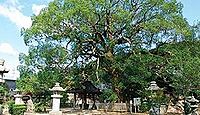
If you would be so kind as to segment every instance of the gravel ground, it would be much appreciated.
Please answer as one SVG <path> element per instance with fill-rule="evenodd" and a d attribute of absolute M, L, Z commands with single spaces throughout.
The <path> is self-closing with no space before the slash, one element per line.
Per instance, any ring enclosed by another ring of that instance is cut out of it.
<path fill-rule="evenodd" d="M 87 110 L 79 111 L 81 110 L 77 111 L 79 110 L 75 111 L 63 111 L 63 115 L 147 115 L 149 114 L 141 113 L 135 113 L 131 114 L 127 112 L 107 112 L 103 111 L 91 110 Z M 38 115 L 49 115 L 47 114 L 35 114 Z"/>
<path fill-rule="evenodd" d="M 130 114 L 129 112 L 107 112 L 103 111 L 91 110 L 78 110 L 66 109 L 62 109 L 63 113 L 63 115 L 149 115 L 146 113 L 134 113 Z M 41 114 L 37 113 L 36 115 L 50 115 L 48 114 L 43 114 L 45 113 Z M 198 110 L 198 111 L 200 115 L 200 107 Z M 175 115 L 174 113 L 173 115 Z"/>

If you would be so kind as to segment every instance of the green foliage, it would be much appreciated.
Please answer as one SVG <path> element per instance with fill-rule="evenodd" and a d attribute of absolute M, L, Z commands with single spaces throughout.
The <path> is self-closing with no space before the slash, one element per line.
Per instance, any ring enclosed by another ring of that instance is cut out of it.
<path fill-rule="evenodd" d="M 37 85 L 36 86 L 37 80 L 38 79 L 34 76 L 29 76 L 31 77 L 27 76 L 27 77 L 22 78 L 24 77 L 20 78 L 20 81 L 19 78 L 16 82 L 17 86 L 19 87 L 21 91 L 26 92 L 35 92 L 35 88 Z"/>
<path fill-rule="evenodd" d="M 34 106 L 35 106 L 34 111 L 37 112 L 42 112 L 46 111 L 47 107 L 47 105 L 43 102 L 37 102 L 39 103 L 35 103 Z"/>
<path fill-rule="evenodd" d="M 167 60 L 168 63 L 163 70 L 162 73 L 167 74 L 173 82 L 172 85 L 175 87 L 178 94 L 187 95 L 193 90 L 196 89 L 198 89 L 199 85 L 200 78 L 199 73 L 199 69 L 200 69 L 198 65 L 200 64 L 200 57 L 199 59 L 200 53 L 199 55 L 200 46 L 199 48 L 200 42 L 195 40 L 196 41 L 185 41 L 177 43 L 171 44 L 167 44 L 160 49 L 161 50 L 165 52 L 169 52 L 171 56 Z"/>
<path fill-rule="evenodd" d="M 194 90 L 195 95 L 196 93 L 196 97 L 199 101 L 200 99 L 200 90 L 198 89 L 196 90 Z"/>
<path fill-rule="evenodd" d="M 1 95 L 5 95 L 5 97 L 8 93 L 8 88 L 7 88 L 5 83 L 4 83 L 0 85 L 0 93 Z"/>
<path fill-rule="evenodd" d="M 63 97 L 62 99 L 61 97 L 61 106 L 60 104 L 61 108 L 69 107 L 69 105 L 68 101 L 69 103 L 68 94 L 65 92 L 61 94 Z M 72 103 L 72 102 L 71 101 L 71 103 Z"/>
<path fill-rule="evenodd" d="M 7 88 L 5 83 L 1 83 L 3 84 L 0 84 L 0 104 L 4 104 L 6 100 L 5 99 L 8 95 L 8 88 Z"/>
<path fill-rule="evenodd" d="M 0 88 L 0 92 L 1 94 L 5 94 L 7 92 L 7 88 L 6 87 L 1 85 Z"/>
<path fill-rule="evenodd" d="M 13 115 L 24 115 L 24 113 L 26 110 L 26 105 L 22 104 L 23 105 L 15 105 L 15 104 L 11 106 L 13 107 L 11 113 Z"/>
<path fill-rule="evenodd" d="M 150 110 L 152 105 L 148 102 L 143 102 L 140 107 L 140 111 L 142 112 L 146 112 Z"/>
<path fill-rule="evenodd" d="M 35 107 L 34 110 L 36 112 L 41 112 L 39 113 L 43 112 L 47 112 L 47 108 L 50 106 L 51 100 L 52 99 L 51 96 L 52 92 L 47 91 L 45 92 L 40 92 L 40 94 L 35 94 L 38 96 L 36 97 L 35 98 L 33 101 Z"/>
<path fill-rule="evenodd" d="M 15 102 L 13 101 L 9 101 L 7 102 L 8 106 L 9 112 L 11 115 L 24 115 L 24 113 L 26 110 L 26 105 L 24 104 L 19 105 L 15 105 Z"/>
<path fill-rule="evenodd" d="M 104 90 L 103 91 L 103 92 L 100 96 L 100 100 L 104 101 L 105 100 L 110 102 L 114 102 L 117 101 L 118 98 L 116 94 L 110 89 L 106 89 Z"/>
<path fill-rule="evenodd" d="M 15 102 L 12 100 L 11 100 L 7 102 L 9 110 L 9 113 L 12 115 L 13 113 L 13 109 Z"/>

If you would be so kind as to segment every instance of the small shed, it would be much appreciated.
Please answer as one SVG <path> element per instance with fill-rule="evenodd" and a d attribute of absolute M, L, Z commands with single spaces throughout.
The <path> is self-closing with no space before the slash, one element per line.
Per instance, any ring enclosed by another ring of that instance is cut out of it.
<path fill-rule="evenodd" d="M 69 90 L 67 90 L 67 93 L 73 93 L 74 95 L 74 100 L 76 104 L 77 100 L 77 96 L 78 97 L 81 99 L 82 103 L 80 106 L 81 109 L 88 109 L 89 106 L 87 102 L 87 98 L 92 99 L 93 101 L 93 105 L 91 109 L 95 109 L 97 108 L 95 104 L 95 103 L 97 96 L 99 96 L 101 93 L 100 89 L 99 89 L 93 85 L 91 81 L 85 81 L 81 83 L 82 86 L 77 88 L 73 88 Z"/>

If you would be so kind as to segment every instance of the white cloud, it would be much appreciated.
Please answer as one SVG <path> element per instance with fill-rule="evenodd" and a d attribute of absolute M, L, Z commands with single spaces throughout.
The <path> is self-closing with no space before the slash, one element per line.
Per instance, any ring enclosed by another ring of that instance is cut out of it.
<path fill-rule="evenodd" d="M 39 5 L 33 4 L 32 6 L 32 10 L 35 15 L 39 15 L 40 11 L 44 8 L 48 6 L 44 5 Z"/>
<path fill-rule="evenodd" d="M 20 11 L 21 7 L 18 2 L 17 0 L 7 0 L 4 4 L 0 4 L 0 15 L 7 17 L 11 21 L 17 25 L 17 27 L 22 28 L 22 27 L 27 28 L 29 28 L 31 26 L 32 22 L 30 17 L 26 16 Z"/>
<path fill-rule="evenodd" d="M 9 55 L 18 56 L 18 54 L 19 54 L 17 50 L 16 50 L 8 43 L 1 43 L 0 46 L 0 53 L 9 54 Z"/>

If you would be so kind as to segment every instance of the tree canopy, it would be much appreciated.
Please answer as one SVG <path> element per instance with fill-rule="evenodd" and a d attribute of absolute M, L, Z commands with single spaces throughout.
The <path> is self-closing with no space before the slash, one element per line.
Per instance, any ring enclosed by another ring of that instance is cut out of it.
<path fill-rule="evenodd" d="M 199 74 L 198 67 L 194 69 L 199 60 L 198 56 L 191 53 L 198 50 L 199 48 L 195 41 L 189 42 L 193 34 L 191 27 L 182 15 L 182 4 L 174 0 L 77 0 L 54 0 L 36 16 L 32 16 L 32 26 L 27 29 L 23 29 L 22 33 L 25 43 L 29 48 L 29 55 L 20 54 L 20 58 L 22 65 L 18 67 L 21 72 L 21 77 L 18 83 L 19 88 L 30 84 L 24 84 L 22 80 L 32 80 L 43 86 L 46 90 L 56 81 L 61 82 L 63 86 L 75 87 L 80 85 L 80 81 L 86 80 L 90 80 L 97 85 L 100 84 L 105 84 L 122 100 L 126 100 L 131 95 L 125 95 L 126 90 L 132 95 L 138 96 L 142 96 L 146 87 L 151 80 L 163 81 L 170 78 L 169 83 L 174 85 L 178 91 L 185 88 L 189 81 L 194 87 L 199 84 L 194 85 L 189 77 L 195 80 L 199 80 Z M 194 44 L 187 47 L 183 47 L 186 44 Z M 34 92 L 34 86 L 32 91 L 30 88 L 24 88 Z M 185 79 L 189 80 L 182 82 Z M 195 48 L 190 50 L 193 46 Z M 129 89 L 133 89 L 131 92 Z"/>

